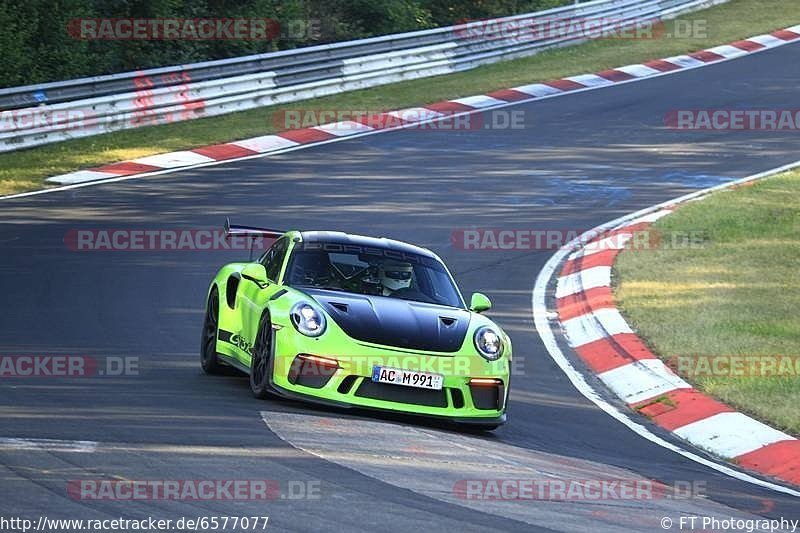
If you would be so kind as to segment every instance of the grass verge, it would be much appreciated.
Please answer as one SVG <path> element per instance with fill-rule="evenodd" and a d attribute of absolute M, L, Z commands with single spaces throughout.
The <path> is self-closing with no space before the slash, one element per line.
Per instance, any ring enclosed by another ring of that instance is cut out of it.
<path fill-rule="evenodd" d="M 742 411 L 795 435 L 800 435 L 800 323 L 798 316 L 800 300 L 800 171 L 794 171 L 741 188 L 716 193 L 699 202 L 689 203 L 654 225 L 665 235 L 703 235 L 705 241 L 699 246 L 645 251 L 630 249 L 621 253 L 614 268 L 617 301 L 627 319 L 658 356 L 674 362 L 685 362 L 683 376 L 699 389 Z M 764 356 L 754 365 L 739 356 Z M 776 363 L 775 371 L 766 366 Z"/>
<path fill-rule="evenodd" d="M 271 118 L 274 112 L 288 109 L 345 110 L 382 110 L 395 109 L 488 92 L 498 89 L 595 71 L 698 50 L 800 23 L 800 3 L 795 0 L 732 0 L 727 4 L 685 15 L 677 31 L 673 20 L 668 23 L 664 36 L 654 39 L 632 40 L 609 39 L 592 41 L 581 45 L 548 51 L 531 57 L 485 66 L 466 72 L 393 84 L 321 98 L 205 119 L 118 132 L 0 155 L 0 195 L 42 188 L 46 177 L 76 170 L 159 153 L 230 141 L 280 131 Z M 694 33 L 691 37 L 679 38 L 677 34 Z"/>

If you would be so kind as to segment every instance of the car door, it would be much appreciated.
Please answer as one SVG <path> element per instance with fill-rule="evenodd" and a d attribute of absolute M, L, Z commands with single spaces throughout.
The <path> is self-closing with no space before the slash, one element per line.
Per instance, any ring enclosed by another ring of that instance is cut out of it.
<path fill-rule="evenodd" d="M 239 291 L 239 302 L 241 306 L 242 336 L 246 340 L 248 356 L 241 362 L 249 366 L 250 362 L 250 354 L 255 340 L 261 317 L 266 302 L 272 294 L 280 290 L 279 279 L 281 269 L 289 247 L 289 237 L 280 237 L 258 261 L 265 267 L 269 282 L 265 285 L 261 285 L 250 279 L 242 278 Z"/>

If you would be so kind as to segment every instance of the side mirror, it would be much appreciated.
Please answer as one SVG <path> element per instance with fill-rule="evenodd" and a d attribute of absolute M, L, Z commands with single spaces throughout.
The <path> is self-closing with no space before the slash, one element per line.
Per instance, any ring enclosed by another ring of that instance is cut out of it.
<path fill-rule="evenodd" d="M 246 279 L 248 279 L 260 285 L 265 285 L 269 283 L 265 267 L 259 263 L 250 263 L 245 266 L 241 272 L 241 276 Z"/>
<path fill-rule="evenodd" d="M 470 304 L 470 310 L 477 313 L 481 313 L 487 310 L 491 309 L 492 304 L 488 297 L 481 293 L 477 292 L 472 294 Z"/>

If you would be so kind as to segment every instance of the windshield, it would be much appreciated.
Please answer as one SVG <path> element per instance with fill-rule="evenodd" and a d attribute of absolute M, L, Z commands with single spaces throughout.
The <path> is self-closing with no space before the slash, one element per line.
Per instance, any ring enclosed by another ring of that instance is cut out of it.
<path fill-rule="evenodd" d="M 452 279 L 441 262 L 431 257 L 381 248 L 335 243 L 306 242 L 297 244 L 294 248 L 285 275 L 285 284 L 299 288 L 308 287 L 369 295 L 377 295 L 462 308 L 464 304 Z"/>

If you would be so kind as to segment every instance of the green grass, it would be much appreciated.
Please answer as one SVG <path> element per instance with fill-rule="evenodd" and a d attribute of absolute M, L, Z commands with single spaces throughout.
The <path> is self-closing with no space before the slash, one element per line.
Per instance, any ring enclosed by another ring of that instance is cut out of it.
<path fill-rule="evenodd" d="M 701 49 L 800 23 L 800 3 L 796 0 L 733 0 L 727 4 L 685 15 L 682 20 L 703 22 L 703 32 L 690 38 L 662 38 L 639 40 L 597 40 L 578 46 L 549 51 L 535 56 L 482 67 L 467 72 L 399 83 L 327 97 L 211 118 L 113 133 L 0 155 L 0 195 L 41 188 L 45 177 L 109 163 L 158 153 L 195 147 L 272 133 L 277 130 L 271 117 L 273 112 L 285 109 L 389 110 L 488 92 L 493 90 L 600 70 Z M 666 32 L 673 31 L 671 21 Z"/>
<path fill-rule="evenodd" d="M 716 193 L 699 202 L 687 204 L 656 224 L 655 228 L 667 232 L 702 232 L 708 238 L 702 246 L 682 249 L 639 251 L 633 249 L 622 252 L 614 268 L 616 296 L 624 314 L 636 330 L 659 356 L 668 359 L 676 357 L 747 355 L 800 357 L 800 183 L 800 170 L 758 182 L 752 186 Z M 786 372 L 781 376 L 714 376 L 693 374 L 686 377 L 693 385 L 728 404 L 795 435 L 800 435 L 800 374 Z"/>

